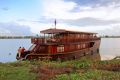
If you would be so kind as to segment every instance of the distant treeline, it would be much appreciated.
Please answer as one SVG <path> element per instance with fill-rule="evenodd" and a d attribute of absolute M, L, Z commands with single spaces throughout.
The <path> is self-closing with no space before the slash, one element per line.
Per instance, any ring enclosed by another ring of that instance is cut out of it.
<path fill-rule="evenodd" d="M 120 36 L 101 36 L 101 38 L 120 38 Z"/>
<path fill-rule="evenodd" d="M 35 36 L 0 36 L 0 39 L 28 39 L 33 37 Z"/>

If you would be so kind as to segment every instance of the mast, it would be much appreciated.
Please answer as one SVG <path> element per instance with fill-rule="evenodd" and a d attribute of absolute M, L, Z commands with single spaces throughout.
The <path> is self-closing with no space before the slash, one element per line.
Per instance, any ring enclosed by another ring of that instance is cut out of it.
<path fill-rule="evenodd" d="M 56 18 L 54 22 L 55 26 L 55 30 L 56 28 L 56 23 L 57 25 Z"/>

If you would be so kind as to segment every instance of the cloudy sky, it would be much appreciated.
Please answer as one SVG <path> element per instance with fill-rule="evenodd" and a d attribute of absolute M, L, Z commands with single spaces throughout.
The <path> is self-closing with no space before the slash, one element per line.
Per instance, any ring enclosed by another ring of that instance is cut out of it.
<path fill-rule="evenodd" d="M 99 33 L 101 35 L 120 35 L 120 0 L 0 0 L 0 34 L 7 34 L 24 35 L 28 35 L 39 34 L 39 31 L 42 30 L 49 28 L 54 28 L 54 21 L 56 18 L 57 22 L 57 28 L 61 28 L 71 30 L 95 32 Z"/>

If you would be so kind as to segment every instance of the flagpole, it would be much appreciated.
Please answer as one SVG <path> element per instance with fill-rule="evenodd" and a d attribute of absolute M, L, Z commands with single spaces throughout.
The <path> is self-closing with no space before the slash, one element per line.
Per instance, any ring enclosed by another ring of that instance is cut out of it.
<path fill-rule="evenodd" d="M 55 22 L 55 30 L 56 28 L 56 22 L 57 24 L 56 20 L 56 18 L 54 24 Z"/>

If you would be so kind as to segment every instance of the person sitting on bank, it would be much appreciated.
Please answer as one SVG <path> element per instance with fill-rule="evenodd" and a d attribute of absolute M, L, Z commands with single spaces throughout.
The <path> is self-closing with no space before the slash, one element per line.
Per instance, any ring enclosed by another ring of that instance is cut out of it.
<path fill-rule="evenodd" d="M 23 46 L 21 49 L 21 58 L 23 58 L 25 54 L 24 51 L 25 53 L 25 48 Z"/>
<path fill-rule="evenodd" d="M 25 49 L 24 47 L 21 49 L 21 53 L 24 53 Z"/>
<path fill-rule="evenodd" d="M 18 51 L 18 55 L 19 59 L 21 56 L 21 49 L 23 48 L 19 47 Z"/>

